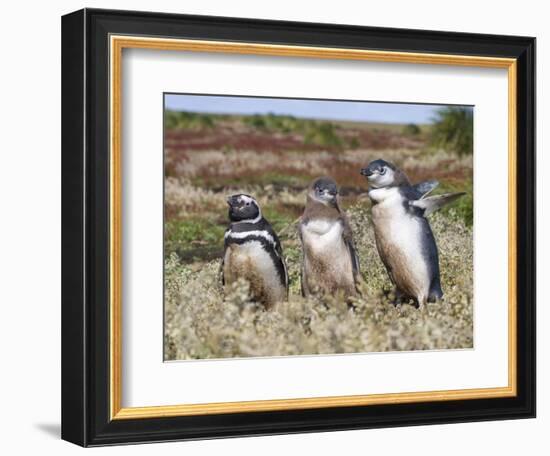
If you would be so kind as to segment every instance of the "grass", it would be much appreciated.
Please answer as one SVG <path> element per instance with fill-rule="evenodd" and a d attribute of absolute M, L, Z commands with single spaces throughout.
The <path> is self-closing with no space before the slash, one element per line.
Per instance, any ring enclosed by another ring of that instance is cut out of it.
<path fill-rule="evenodd" d="M 219 260 L 208 261 L 196 273 L 190 265 L 183 265 L 175 253 L 167 258 L 165 266 L 166 279 L 165 300 L 166 323 L 165 340 L 165 356 L 166 360 L 316 354 L 467 348 L 473 347 L 473 317 L 472 236 L 471 229 L 450 217 L 438 214 L 432 217 L 432 226 L 440 247 L 444 301 L 428 305 L 420 312 L 410 305 L 393 306 L 389 301 L 387 294 L 391 288 L 387 275 L 378 257 L 369 223 L 369 210 L 362 205 L 355 205 L 349 211 L 360 256 L 363 281 L 361 286 L 362 296 L 354 301 L 355 310 L 349 310 L 347 305 L 336 297 L 305 299 L 300 296 L 299 269 L 301 255 L 294 226 L 287 230 L 282 240 L 291 282 L 290 301 L 279 304 L 273 311 L 265 311 L 249 300 L 247 283 L 239 282 L 224 294 L 219 282 Z"/>
<path fill-rule="evenodd" d="M 440 213 L 457 218 L 465 223 L 468 227 L 472 227 L 473 223 L 473 184 L 472 179 L 467 179 L 464 181 L 454 182 L 445 182 L 438 187 L 438 192 L 444 193 L 449 192 L 465 192 L 466 194 L 456 201 L 453 205 L 442 208 Z"/>
<path fill-rule="evenodd" d="M 196 218 L 182 220 L 170 220 L 165 225 L 165 251 L 167 254 L 174 252 L 181 258 L 192 261 L 220 253 L 220 243 L 223 238 L 225 227 L 206 219 Z"/>
<path fill-rule="evenodd" d="M 289 224 L 295 219 L 297 215 L 295 210 L 291 207 L 271 206 L 265 206 L 262 211 L 263 216 L 269 221 L 276 233 L 284 229 L 288 228 Z"/>
<path fill-rule="evenodd" d="M 239 175 L 198 177 L 191 180 L 194 185 L 214 188 L 227 187 L 225 188 L 236 187 L 240 187 L 254 185 L 262 185 L 260 186 L 270 185 L 291 187 L 295 186 L 306 185 L 310 178 L 308 175 L 292 174 L 285 174 L 280 170 L 267 170 L 264 172 L 260 172 L 252 174 L 248 174 Z"/>

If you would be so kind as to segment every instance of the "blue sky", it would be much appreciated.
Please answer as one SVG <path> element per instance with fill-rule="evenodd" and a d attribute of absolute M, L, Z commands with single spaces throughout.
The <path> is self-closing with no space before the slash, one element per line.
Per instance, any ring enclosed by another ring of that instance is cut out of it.
<path fill-rule="evenodd" d="M 287 99 L 227 96 L 216 96 L 165 94 L 165 107 L 170 110 L 220 114 L 265 114 L 270 113 L 282 115 L 292 115 L 296 117 L 317 119 L 379 122 L 386 123 L 415 123 L 422 124 L 431 122 L 434 115 L 440 105 L 390 103 L 336 101 Z"/>

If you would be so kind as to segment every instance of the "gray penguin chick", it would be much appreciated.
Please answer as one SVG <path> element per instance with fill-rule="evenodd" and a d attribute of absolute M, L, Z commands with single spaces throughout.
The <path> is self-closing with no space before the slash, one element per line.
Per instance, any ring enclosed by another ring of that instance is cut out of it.
<path fill-rule="evenodd" d="M 345 214 L 340 208 L 338 202 L 338 189 L 334 180 L 329 177 L 322 177 L 315 180 L 310 186 L 308 191 L 305 209 L 299 224 L 299 231 L 303 252 L 301 274 L 302 293 L 304 297 L 318 292 L 331 294 L 342 293 L 345 299 L 357 295 L 357 283 L 359 276 L 359 262 L 353 241 L 351 228 Z"/>
<path fill-rule="evenodd" d="M 440 280 L 438 250 L 434 236 L 426 216 L 463 195 L 465 193 L 450 193 L 432 196 L 426 196 L 438 185 L 437 181 L 423 182 L 415 186 L 411 185 L 405 173 L 392 164 L 380 159 L 371 162 L 360 173 L 367 178 L 369 185 L 368 194 L 372 202 L 372 219 L 374 227 L 376 244 L 381 259 L 395 288 L 396 304 L 413 299 L 417 307 L 422 307 L 428 302 L 433 302 L 443 297 Z"/>

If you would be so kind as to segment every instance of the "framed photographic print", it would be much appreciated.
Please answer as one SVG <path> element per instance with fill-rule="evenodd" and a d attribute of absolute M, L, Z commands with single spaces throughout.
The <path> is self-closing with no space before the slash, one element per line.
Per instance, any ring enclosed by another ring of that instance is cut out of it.
<path fill-rule="evenodd" d="M 85 9 L 62 17 L 62 176 L 63 180 L 62 389 L 62 438 L 82 446 L 535 417 L 535 38 Z"/>

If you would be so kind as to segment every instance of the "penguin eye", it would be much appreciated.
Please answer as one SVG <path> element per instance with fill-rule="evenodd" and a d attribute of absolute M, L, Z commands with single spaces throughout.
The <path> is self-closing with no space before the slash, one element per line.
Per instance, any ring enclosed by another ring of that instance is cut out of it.
<path fill-rule="evenodd" d="M 388 168 L 383 167 L 380 172 L 381 175 L 384 175 L 386 173 L 387 169 Z"/>
<path fill-rule="evenodd" d="M 248 201 L 244 204 L 247 206 L 250 206 L 251 203 Z"/>

